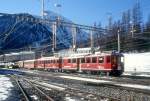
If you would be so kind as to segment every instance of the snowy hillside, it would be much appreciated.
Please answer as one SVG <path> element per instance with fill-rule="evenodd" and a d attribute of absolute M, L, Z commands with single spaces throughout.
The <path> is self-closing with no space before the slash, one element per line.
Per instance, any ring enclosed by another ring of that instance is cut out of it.
<path fill-rule="evenodd" d="M 58 43 L 65 43 L 65 45 L 66 45 L 70 47 L 71 47 L 72 43 L 72 28 L 70 27 L 65 26 L 61 25 L 59 26 L 58 27 L 57 33 Z M 45 19 L 50 20 L 56 20 L 58 17 L 59 16 L 61 20 L 61 21 L 71 23 L 75 23 L 70 20 L 54 12 L 50 11 L 46 11 Z M 79 44 L 84 41 L 86 41 L 89 37 L 90 36 L 89 33 L 86 32 L 77 27 L 76 32 L 77 30 L 77 34 L 76 41 L 77 39 L 77 44 Z"/>
<path fill-rule="evenodd" d="M 19 48 L 32 46 L 33 47 L 37 47 L 44 44 L 52 44 L 52 32 L 51 25 L 48 25 L 44 23 L 42 23 L 34 22 L 41 19 L 40 17 L 31 15 L 29 14 L 4 14 L 0 16 L 0 34 L 1 38 L 0 39 L 0 47 L 2 50 L 17 49 Z M 57 48 L 59 49 L 63 49 L 68 48 L 72 46 L 72 29 L 68 27 L 62 25 L 58 25 L 60 26 L 57 26 Z M 79 29 L 77 33 L 77 44 L 84 41 L 88 39 L 88 34 L 80 29 Z M 56 19 L 58 15 L 56 13 L 52 12 L 48 12 L 46 16 L 44 17 L 47 19 L 54 20 Z M 68 22 L 72 23 L 72 21 L 68 20 L 65 18 L 61 16 L 61 18 L 64 22 Z M 21 20 L 19 19 L 18 18 L 18 17 L 22 19 Z M 30 20 L 31 19 L 33 20 Z"/>
<path fill-rule="evenodd" d="M 126 72 L 131 71 L 135 71 L 136 70 L 138 72 L 150 72 L 150 52 L 146 52 L 148 53 L 136 53 L 124 54 L 125 56 L 125 70 Z"/>

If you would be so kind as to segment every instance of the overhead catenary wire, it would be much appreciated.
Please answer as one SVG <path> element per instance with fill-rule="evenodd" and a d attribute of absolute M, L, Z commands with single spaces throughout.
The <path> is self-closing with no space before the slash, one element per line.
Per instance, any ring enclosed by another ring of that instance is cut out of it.
<path fill-rule="evenodd" d="M 104 29 L 99 28 L 99 29 L 96 27 L 91 27 L 90 25 L 88 29 L 88 26 L 80 25 L 78 26 L 78 24 L 73 24 L 75 27 L 79 27 L 80 29 L 91 30 L 98 31 L 102 33 L 105 33 L 106 30 Z M 54 21 L 53 19 L 51 23 L 51 20 L 43 20 L 37 19 L 39 20 L 28 19 L 28 21 L 30 21 L 34 23 L 40 23 L 44 21 L 45 22 L 48 24 L 51 24 L 53 21 L 54 23 Z M 61 21 L 60 24 L 64 25 L 66 27 L 72 27 L 72 24 L 73 23 L 69 23 L 67 22 Z M 103 34 L 103 38 L 104 37 L 110 36 L 111 38 L 111 35 L 107 34 Z M 139 34 L 148 33 L 150 32 L 148 32 L 144 32 L 142 33 Z M 11 40 L 13 40 L 19 36 L 20 35 L 17 36 L 13 39 Z M 13 30 L 15 29 L 11 30 L 11 32 L 15 31 Z M 25 22 L 27 19 L 24 19 Z M 8 42 L 7 44 L 11 42 L 12 41 Z M 56 22 L 58 21 L 55 21 L 55 23 Z M 138 38 L 137 36 L 136 38 Z M 56 23 L 56 24 L 57 24 L 58 23 Z M 70 25 L 69 26 L 69 24 L 70 24 Z M 112 29 L 111 28 L 111 30 L 112 30 Z M 22 31 L 22 33 L 23 33 L 23 32 Z M 24 31 L 24 33 L 25 33 L 25 32 Z M 136 34 L 136 33 L 135 32 L 135 34 Z M 127 35 L 127 37 L 128 37 L 128 36 Z M 140 36 L 140 38 L 141 38 L 141 37 Z M 144 40 L 144 37 L 143 38 Z M 145 37 L 145 39 L 146 39 L 146 38 Z"/>

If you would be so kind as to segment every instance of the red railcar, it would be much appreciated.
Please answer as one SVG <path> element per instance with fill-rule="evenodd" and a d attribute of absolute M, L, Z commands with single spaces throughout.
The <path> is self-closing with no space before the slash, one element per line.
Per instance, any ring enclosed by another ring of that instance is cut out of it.
<path fill-rule="evenodd" d="M 120 75 L 124 70 L 124 62 L 123 55 L 119 53 L 102 53 L 100 54 L 96 54 L 92 55 L 94 54 L 79 56 L 69 57 L 62 59 L 64 60 L 62 68 L 64 71 L 64 69 L 67 70 L 73 70 L 84 71 L 101 72 L 105 72 L 109 73 L 113 75 Z"/>
<path fill-rule="evenodd" d="M 24 61 L 20 62 L 22 61 L 19 62 L 21 66 L 22 64 L 23 68 L 29 69 L 33 69 L 35 65 L 34 64 L 35 60 L 27 60 L 25 61 Z"/>
<path fill-rule="evenodd" d="M 50 70 L 54 69 L 52 70 L 58 70 L 59 68 L 59 58 L 57 57 L 45 57 L 47 58 L 43 58 L 45 62 L 45 69 Z"/>
<path fill-rule="evenodd" d="M 82 71 L 99 72 L 103 72 L 108 73 L 114 75 L 121 75 L 124 70 L 124 58 L 122 54 L 120 53 L 116 53 L 112 52 L 110 53 L 102 53 L 92 54 L 80 55 L 76 55 L 65 57 L 53 57 L 55 56 L 49 57 L 44 57 L 39 59 L 33 60 L 28 60 L 23 63 L 25 68 L 29 68 L 30 69 L 34 68 L 39 69 L 53 70 L 57 70 L 66 71 L 64 70 L 71 71 Z M 21 63 L 20 61 L 19 63 Z"/>

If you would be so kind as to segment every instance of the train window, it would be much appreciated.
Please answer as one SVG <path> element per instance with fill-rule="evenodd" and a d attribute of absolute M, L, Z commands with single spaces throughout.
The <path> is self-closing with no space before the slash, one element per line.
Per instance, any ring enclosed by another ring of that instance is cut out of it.
<path fill-rule="evenodd" d="M 117 63 L 117 57 L 116 56 L 112 56 L 112 63 L 115 64 Z"/>
<path fill-rule="evenodd" d="M 124 57 L 122 55 L 121 60 L 122 64 L 124 61 Z"/>
<path fill-rule="evenodd" d="M 92 63 L 96 63 L 97 61 L 97 57 L 92 57 Z"/>
<path fill-rule="evenodd" d="M 99 57 L 99 63 L 103 63 L 104 61 L 104 57 Z"/>
<path fill-rule="evenodd" d="M 109 57 L 108 55 L 106 59 L 107 63 L 110 63 L 110 59 L 111 61 L 110 56 Z"/>
<path fill-rule="evenodd" d="M 81 63 L 85 63 L 85 58 L 81 58 Z"/>
<path fill-rule="evenodd" d="M 90 63 L 91 62 L 91 58 L 86 58 L 86 63 Z"/>
<path fill-rule="evenodd" d="M 71 63 L 71 59 L 68 59 L 68 63 Z"/>
<path fill-rule="evenodd" d="M 72 59 L 72 63 L 76 63 L 76 59 Z"/>

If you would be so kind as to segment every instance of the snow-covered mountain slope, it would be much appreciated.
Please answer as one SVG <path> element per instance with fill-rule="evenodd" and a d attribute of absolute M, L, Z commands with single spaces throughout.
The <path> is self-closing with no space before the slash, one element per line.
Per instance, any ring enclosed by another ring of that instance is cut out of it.
<path fill-rule="evenodd" d="M 37 47 L 44 44 L 52 44 L 52 32 L 51 25 L 46 25 L 48 24 L 36 22 L 36 20 L 41 20 L 41 18 L 37 16 L 33 16 L 29 14 L 1 14 L 0 17 L 0 46 L 1 50 L 5 50 L 14 49 L 25 47 Z M 68 48 L 72 46 L 72 29 L 68 27 L 62 25 L 58 25 L 60 26 L 57 26 L 57 48 L 59 49 L 63 49 Z M 88 34 L 80 29 L 79 28 L 77 35 L 77 42 L 78 44 L 88 39 Z M 45 17 L 45 19 L 50 20 L 56 20 L 58 15 L 56 13 L 52 12 L 47 12 L 47 14 Z M 60 16 L 63 21 L 72 23 L 72 21 L 68 20 L 64 17 Z M 52 48 L 51 46 L 50 48 Z"/>

